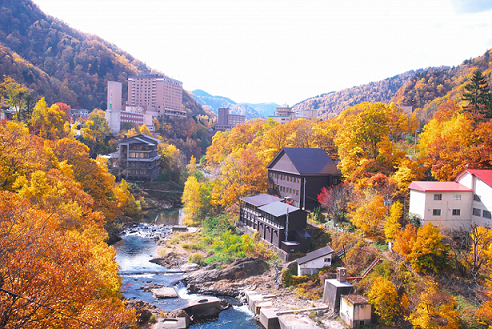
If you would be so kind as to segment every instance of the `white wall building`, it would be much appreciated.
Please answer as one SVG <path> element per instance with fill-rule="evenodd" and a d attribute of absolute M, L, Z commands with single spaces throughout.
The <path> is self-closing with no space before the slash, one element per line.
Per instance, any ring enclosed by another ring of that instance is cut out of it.
<path fill-rule="evenodd" d="M 468 230 L 472 224 L 492 227 L 491 213 L 492 209 L 492 170 L 466 170 L 458 176 L 454 182 L 439 182 L 417 181 L 412 182 L 409 187 L 410 191 L 410 203 L 409 212 L 420 217 L 423 225 L 429 222 L 440 227 L 442 231 L 457 230 L 461 228 Z"/>
<path fill-rule="evenodd" d="M 329 245 L 324 247 L 316 250 L 297 260 L 298 268 L 298 276 L 305 275 L 312 275 L 316 273 L 325 266 L 331 266 L 333 250 Z"/>

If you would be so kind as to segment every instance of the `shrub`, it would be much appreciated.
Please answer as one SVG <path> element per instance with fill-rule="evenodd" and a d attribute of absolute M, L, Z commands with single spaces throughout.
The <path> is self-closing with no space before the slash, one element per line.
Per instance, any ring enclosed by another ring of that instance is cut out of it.
<path fill-rule="evenodd" d="M 205 265 L 206 263 L 203 256 L 197 253 L 194 253 L 189 256 L 188 262 L 193 263 L 195 263 L 201 266 Z"/>

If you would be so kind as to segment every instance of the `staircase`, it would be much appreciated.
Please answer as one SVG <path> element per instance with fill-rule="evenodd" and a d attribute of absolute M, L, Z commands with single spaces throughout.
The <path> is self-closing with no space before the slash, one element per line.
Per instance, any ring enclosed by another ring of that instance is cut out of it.
<path fill-rule="evenodd" d="M 362 279 L 366 277 L 373 269 L 381 260 L 380 258 L 376 258 L 370 265 L 363 273 L 361 276 L 353 277 L 348 277 L 346 278 L 347 280 L 352 279 Z"/>

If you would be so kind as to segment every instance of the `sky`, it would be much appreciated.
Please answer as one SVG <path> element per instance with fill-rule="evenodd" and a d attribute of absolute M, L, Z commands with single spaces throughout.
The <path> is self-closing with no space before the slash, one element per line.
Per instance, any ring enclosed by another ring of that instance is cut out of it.
<path fill-rule="evenodd" d="M 154 69 L 182 82 L 185 90 L 201 89 L 213 95 L 225 96 L 237 102 L 259 103 L 268 102 L 291 106 L 305 99 L 326 93 L 385 79 L 407 71 L 436 66 L 457 66 L 467 59 L 483 55 L 492 45 L 492 0 L 206 0 L 33 0 L 44 12 L 83 32 L 95 34 L 112 43 Z"/>

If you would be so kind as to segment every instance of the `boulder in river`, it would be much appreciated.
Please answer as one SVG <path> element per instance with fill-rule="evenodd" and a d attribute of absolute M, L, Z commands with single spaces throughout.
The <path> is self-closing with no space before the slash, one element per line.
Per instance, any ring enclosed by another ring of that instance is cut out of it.
<path fill-rule="evenodd" d="M 179 296 L 178 295 L 175 289 L 171 287 L 161 287 L 163 288 L 154 289 L 152 290 L 152 294 L 153 294 L 155 298 L 176 298 Z"/>

